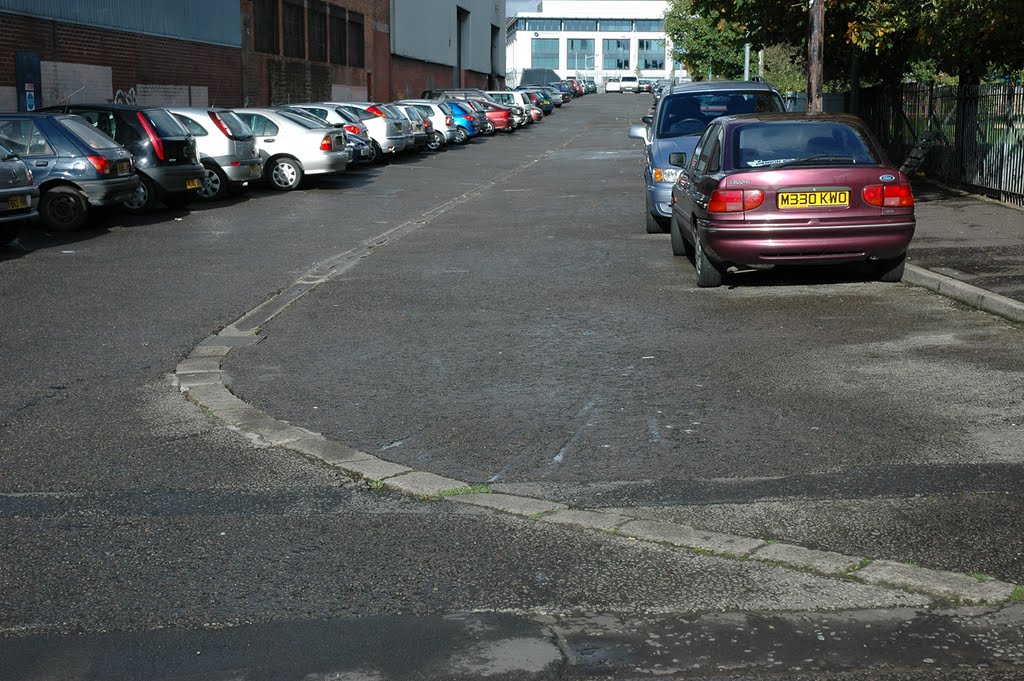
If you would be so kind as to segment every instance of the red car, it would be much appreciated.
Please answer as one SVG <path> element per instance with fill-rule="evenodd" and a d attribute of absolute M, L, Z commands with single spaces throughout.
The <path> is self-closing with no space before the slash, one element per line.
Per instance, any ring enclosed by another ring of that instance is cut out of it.
<path fill-rule="evenodd" d="M 474 103 L 484 110 L 483 111 L 488 120 L 493 124 L 496 131 L 500 130 L 510 132 L 514 129 L 511 118 L 511 110 L 507 107 L 482 100 L 474 100 Z"/>
<path fill-rule="evenodd" d="M 915 231 L 914 198 L 908 178 L 889 163 L 875 138 L 856 117 L 836 114 L 775 113 L 716 117 L 710 124 L 688 160 L 674 153 L 669 161 L 684 168 L 672 190 L 671 241 L 673 254 L 693 256 L 699 287 L 720 286 L 729 266 L 763 268 L 779 265 L 799 265 L 868 261 L 878 279 L 893 282 L 902 279 L 907 249 Z"/>

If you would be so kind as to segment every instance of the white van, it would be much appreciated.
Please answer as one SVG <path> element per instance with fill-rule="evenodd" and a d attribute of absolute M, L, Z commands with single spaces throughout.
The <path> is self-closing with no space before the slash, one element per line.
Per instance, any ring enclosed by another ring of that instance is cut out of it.
<path fill-rule="evenodd" d="M 639 81 L 637 76 L 622 76 L 620 83 L 620 91 L 624 93 L 629 92 L 635 93 L 639 92 Z"/>

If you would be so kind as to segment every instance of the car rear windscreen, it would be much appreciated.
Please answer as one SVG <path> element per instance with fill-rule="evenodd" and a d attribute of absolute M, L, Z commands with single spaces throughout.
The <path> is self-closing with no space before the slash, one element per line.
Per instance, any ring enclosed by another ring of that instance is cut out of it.
<path fill-rule="evenodd" d="M 856 128 L 841 122 L 829 121 L 806 121 L 796 120 L 753 123 L 740 127 L 734 135 L 734 157 L 737 161 L 735 165 L 741 168 L 754 168 L 816 158 L 842 160 L 858 164 L 878 165 L 882 162 L 874 152 L 872 146 Z"/>
<path fill-rule="evenodd" d="M 690 94 L 681 93 L 672 95 L 663 101 L 657 127 L 657 138 L 667 138 L 694 135 L 700 135 L 711 121 L 720 116 L 756 113 L 781 112 L 785 110 L 781 99 L 775 93 L 764 91 L 756 92 L 741 92 Z"/>
<path fill-rule="evenodd" d="M 224 123 L 234 138 L 240 140 L 246 140 L 252 138 L 254 135 L 253 131 L 232 111 L 226 110 L 221 110 L 216 112 L 217 114 Z"/>
<path fill-rule="evenodd" d="M 319 122 L 312 118 L 308 118 L 302 115 L 288 111 L 278 111 L 277 113 L 282 117 L 303 127 L 309 129 L 317 129 L 325 127 L 327 124 L 324 122 Z"/>
<path fill-rule="evenodd" d="M 115 149 L 119 147 L 119 144 L 95 128 L 85 120 L 77 116 L 73 116 L 58 119 L 59 123 L 70 132 L 88 145 L 91 149 L 96 150 Z"/>
<path fill-rule="evenodd" d="M 185 137 L 189 134 L 187 130 L 180 121 L 167 111 L 163 109 L 151 109 L 143 112 L 149 122 L 160 137 Z"/>

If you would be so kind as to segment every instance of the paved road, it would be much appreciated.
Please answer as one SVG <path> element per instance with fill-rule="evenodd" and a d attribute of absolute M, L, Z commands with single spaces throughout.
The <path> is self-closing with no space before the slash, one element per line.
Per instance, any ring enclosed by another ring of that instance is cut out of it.
<path fill-rule="evenodd" d="M 843 551 L 1020 579 L 1019 482 L 1020 405 L 1019 330 L 912 288 L 859 282 L 855 273 L 759 274 L 721 291 L 696 291 L 689 264 L 671 256 L 665 237 L 643 235 L 637 153 L 623 131 L 647 100 L 608 96 L 577 101 L 533 130 L 319 183 L 288 197 L 257 190 L 246 200 L 136 221 L 110 214 L 97 229 L 70 239 L 26 231 L 22 249 L 0 255 L 4 317 L 0 412 L 0 677 L 14 679 L 200 679 L 625 678 L 676 669 L 692 678 L 767 674 L 782 668 L 789 678 L 818 678 L 821 670 L 858 679 L 895 665 L 918 678 L 948 677 L 933 670 L 967 665 L 960 678 L 1010 678 L 1022 654 L 1020 606 L 955 609 L 916 593 L 630 541 L 374 490 L 279 448 L 256 446 L 181 397 L 166 376 L 195 345 L 323 261 L 403 224 L 413 231 L 373 250 L 355 269 L 310 293 L 263 329 L 264 342 L 231 357 L 232 389 L 269 412 L 394 461 L 582 506 L 613 508 Z"/>

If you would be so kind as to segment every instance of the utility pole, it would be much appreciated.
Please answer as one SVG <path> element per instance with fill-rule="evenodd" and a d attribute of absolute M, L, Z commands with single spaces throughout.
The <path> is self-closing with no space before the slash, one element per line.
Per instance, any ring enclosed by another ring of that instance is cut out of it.
<path fill-rule="evenodd" d="M 744 51 L 744 74 L 743 81 L 750 81 L 750 61 L 751 47 L 750 43 L 746 43 Z"/>
<path fill-rule="evenodd" d="M 809 25 L 808 58 L 807 103 L 807 112 L 821 112 L 823 108 L 822 94 L 823 76 L 824 13 L 824 0 L 809 0 Z"/>

